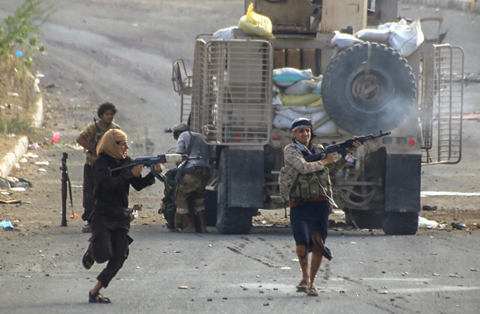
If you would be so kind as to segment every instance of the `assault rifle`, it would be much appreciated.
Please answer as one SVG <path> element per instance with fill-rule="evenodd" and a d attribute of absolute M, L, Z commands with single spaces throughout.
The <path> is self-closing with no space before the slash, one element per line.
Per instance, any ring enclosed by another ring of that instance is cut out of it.
<path fill-rule="evenodd" d="M 382 132 L 380 129 L 380 134 L 376 136 L 371 134 L 369 135 L 352 138 L 342 142 L 326 146 L 324 151 L 320 153 L 311 155 L 305 156 L 305 161 L 310 162 L 317 161 L 323 159 L 327 155 L 331 153 L 337 152 L 341 153 L 342 157 L 350 163 L 354 165 L 356 164 L 356 159 L 348 153 L 347 148 L 353 147 L 353 142 L 359 142 L 363 144 L 366 141 L 371 140 L 385 136 L 390 135 L 392 132 Z"/>
<path fill-rule="evenodd" d="M 109 168 L 110 174 L 111 176 L 113 171 L 131 167 L 139 165 L 149 166 L 152 172 L 155 176 L 158 179 L 163 183 L 166 177 L 160 173 L 157 173 L 154 168 L 157 163 L 173 163 L 182 162 L 186 160 L 201 159 L 200 153 L 195 157 L 188 157 L 188 155 L 174 154 L 165 154 L 163 155 L 159 155 L 151 157 L 141 157 L 135 158 L 131 164 L 126 165 L 112 169 Z"/>
<path fill-rule="evenodd" d="M 72 197 L 71 184 L 68 172 L 67 162 L 68 154 L 64 151 L 62 157 L 61 161 L 62 165 L 61 164 L 60 170 L 62 171 L 61 188 L 62 210 L 62 217 L 61 226 L 66 228 L 67 224 L 66 214 L 67 200 L 67 194 L 71 195 L 70 196 L 70 201 L 72 208 L 73 206 L 73 201 Z M 68 185 L 68 190 L 67 188 Z"/>

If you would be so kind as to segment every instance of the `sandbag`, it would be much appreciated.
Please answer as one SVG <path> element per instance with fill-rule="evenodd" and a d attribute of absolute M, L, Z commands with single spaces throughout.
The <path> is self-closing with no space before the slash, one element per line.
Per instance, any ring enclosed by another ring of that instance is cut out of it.
<path fill-rule="evenodd" d="M 321 97 L 320 99 L 314 102 L 307 105 L 307 107 L 318 107 L 323 106 L 323 100 Z"/>
<path fill-rule="evenodd" d="M 319 127 L 314 130 L 313 131 L 314 134 L 334 134 L 338 133 L 337 127 L 335 123 L 331 120 L 328 121 Z"/>
<path fill-rule="evenodd" d="M 250 3 L 246 14 L 240 18 L 238 26 L 245 34 L 252 36 L 256 36 L 268 38 L 273 38 L 272 28 L 272 24 L 269 18 L 263 15 L 253 12 L 253 3 Z"/>
<path fill-rule="evenodd" d="M 388 41 L 391 47 L 397 51 L 402 57 L 406 57 L 410 56 L 413 52 L 417 50 L 419 46 L 423 43 L 424 39 L 424 35 L 421 29 L 421 24 L 419 19 L 409 25 L 406 25 L 398 23 L 391 26 L 391 33 L 389 37 Z"/>
<path fill-rule="evenodd" d="M 381 43 L 387 43 L 391 30 L 388 28 L 385 29 L 364 29 L 359 31 L 354 34 L 354 38 L 355 37 L 364 41 L 374 42 Z"/>
<path fill-rule="evenodd" d="M 342 49 L 350 47 L 358 43 L 363 43 L 364 41 L 357 38 L 352 35 L 348 34 L 341 33 L 338 31 L 334 31 L 335 35 L 332 39 L 331 41 L 331 45 L 338 48 Z"/>
<path fill-rule="evenodd" d="M 289 119 L 285 117 L 281 116 L 277 114 L 274 118 L 273 122 L 272 123 L 274 127 L 279 129 L 290 128 L 293 121 L 293 119 Z"/>
<path fill-rule="evenodd" d="M 316 86 L 317 85 L 315 81 L 311 80 L 301 80 L 297 82 L 286 88 L 285 87 L 284 94 L 287 95 L 299 95 L 310 94 Z"/>
<path fill-rule="evenodd" d="M 325 110 L 310 112 L 304 111 L 306 112 L 301 112 L 293 111 L 295 110 L 289 108 L 289 109 L 281 111 L 277 111 L 277 116 L 283 117 L 289 120 L 291 125 L 291 122 L 296 119 L 300 117 L 303 117 L 311 119 L 313 124 L 316 120 L 317 121 L 322 118 L 326 115 Z"/>
<path fill-rule="evenodd" d="M 282 112 L 284 111 L 288 111 L 289 110 L 294 112 L 298 114 L 299 113 L 312 113 L 316 112 L 325 111 L 325 110 L 326 109 L 321 106 L 311 106 L 313 107 L 307 106 L 277 106 L 275 109 L 276 113 L 283 116 L 288 116 Z"/>
<path fill-rule="evenodd" d="M 326 113 L 326 112 L 321 111 L 321 112 L 310 113 L 306 113 L 300 114 L 296 112 L 290 111 L 288 117 L 278 114 L 274 117 L 274 119 L 272 123 L 275 128 L 291 128 L 291 125 L 294 120 L 300 117 L 303 117 L 311 119 L 313 125 L 320 120 L 325 117 Z M 328 121 L 333 123 L 333 125 L 336 125 L 332 122 L 334 121 Z"/>
<path fill-rule="evenodd" d="M 274 69 L 273 72 L 273 80 L 276 85 L 284 87 L 290 86 L 301 80 L 309 80 L 313 79 L 312 71 L 311 69 L 301 70 L 289 67 Z"/>
<path fill-rule="evenodd" d="M 273 98 L 272 96 L 272 105 L 275 106 L 282 106 L 283 104 L 280 99 L 276 94 Z"/>
<path fill-rule="evenodd" d="M 321 98 L 321 94 L 316 94 L 310 93 L 312 94 L 300 95 L 292 95 L 278 94 L 278 96 L 284 106 L 302 106 L 311 104 L 317 101 Z"/>

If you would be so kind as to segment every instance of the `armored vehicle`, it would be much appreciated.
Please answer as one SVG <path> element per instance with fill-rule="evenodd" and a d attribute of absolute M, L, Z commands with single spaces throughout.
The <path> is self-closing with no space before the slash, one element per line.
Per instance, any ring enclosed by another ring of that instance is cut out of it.
<path fill-rule="evenodd" d="M 293 140 L 288 126 L 280 127 L 274 123 L 277 107 L 271 103 L 274 98 L 273 70 L 288 67 L 299 69 L 311 69 L 313 77 L 322 78 L 321 91 L 324 111 L 313 127 L 316 142 L 330 144 L 360 135 L 375 134 L 381 130 L 391 132 L 390 136 L 367 142 L 354 152 L 357 162 L 354 166 L 347 166 L 332 178 L 336 203 L 346 213 L 346 222 L 360 228 L 382 228 L 386 234 L 416 234 L 418 227 L 418 214 L 421 208 L 421 165 L 456 163 L 460 161 L 461 153 L 463 86 L 463 50 L 441 42 L 445 36 L 438 31 L 424 41 L 414 53 L 405 58 L 386 44 L 370 42 L 361 43 L 340 51 L 332 45 L 333 32 L 344 30 L 352 32 L 375 27 L 384 23 L 397 21 L 397 1 L 376 0 L 373 5 L 368 0 L 245 0 L 245 13 L 250 3 L 254 3 L 254 12 L 270 17 L 274 38 L 263 38 L 245 35 L 240 29 L 232 29 L 230 38 L 216 38 L 212 35 L 200 35 L 196 38 L 192 73 L 188 74 L 182 59 L 173 62 L 172 78 L 175 91 L 181 96 L 181 122 L 188 122 L 193 130 L 202 134 L 206 143 L 215 146 L 218 156 L 216 176 L 209 188 L 210 201 L 207 207 L 210 217 L 210 225 L 215 225 L 220 233 L 233 234 L 250 233 L 252 226 L 252 217 L 258 209 L 284 208 L 285 204 L 279 196 L 278 175 L 283 163 L 283 148 Z M 441 25 L 441 19 L 423 19 L 424 24 L 434 21 Z"/>

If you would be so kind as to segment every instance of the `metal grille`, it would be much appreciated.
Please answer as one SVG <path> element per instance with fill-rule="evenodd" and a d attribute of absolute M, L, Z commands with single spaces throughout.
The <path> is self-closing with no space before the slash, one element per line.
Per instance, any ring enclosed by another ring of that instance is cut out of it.
<path fill-rule="evenodd" d="M 198 109 L 201 114 L 200 122 L 202 127 L 201 132 L 210 143 L 215 144 L 242 145 L 265 145 L 269 139 L 272 120 L 271 98 L 272 80 L 272 47 L 268 41 L 260 40 L 211 40 L 206 42 L 203 52 L 196 52 L 195 62 L 202 62 L 201 66 L 202 78 L 196 76 L 201 70 L 195 66 L 194 88 L 195 95 L 194 104 L 194 112 Z M 200 88 L 202 93 L 201 99 L 197 99 Z"/>
<path fill-rule="evenodd" d="M 203 85 L 203 69 L 205 49 L 206 42 L 202 39 L 197 39 L 195 43 L 194 58 L 193 72 L 192 83 L 191 106 L 190 125 L 192 129 L 196 132 L 201 132 L 202 123 L 201 114 L 203 107 L 202 97 Z"/>
<path fill-rule="evenodd" d="M 464 54 L 462 49 L 448 45 L 434 45 L 434 59 L 425 53 L 423 60 L 423 68 L 421 80 L 420 98 L 421 102 L 420 107 L 422 113 L 421 117 L 422 133 L 424 142 L 422 152 L 422 162 L 431 164 L 442 163 L 458 163 L 461 158 L 462 120 L 463 96 Z"/>

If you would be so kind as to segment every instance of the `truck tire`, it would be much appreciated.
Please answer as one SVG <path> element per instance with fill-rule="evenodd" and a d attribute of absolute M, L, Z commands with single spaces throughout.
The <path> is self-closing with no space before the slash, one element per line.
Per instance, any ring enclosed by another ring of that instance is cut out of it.
<path fill-rule="evenodd" d="M 346 208 L 344 209 L 345 215 L 345 220 L 346 224 L 352 226 L 357 227 L 361 229 L 377 229 L 381 228 L 385 218 L 385 211 L 363 210 Z"/>
<path fill-rule="evenodd" d="M 208 190 L 206 191 L 205 204 L 205 208 L 206 214 L 205 212 L 206 224 L 208 226 L 216 226 L 217 216 L 217 192 Z"/>
<path fill-rule="evenodd" d="M 415 103 L 416 86 L 414 76 L 411 69 L 406 60 L 395 51 L 387 46 L 374 43 L 362 43 L 349 48 L 341 52 L 332 60 L 324 74 L 322 82 L 322 98 L 326 111 L 337 126 L 353 134 L 361 135 L 378 133 L 380 131 L 391 131 L 401 124 L 409 113 Z"/>
<path fill-rule="evenodd" d="M 382 229 L 386 235 L 415 235 L 418 230 L 418 218 L 419 216 L 417 212 L 389 212 L 387 217 L 383 224 Z"/>
<path fill-rule="evenodd" d="M 229 207 L 228 204 L 228 159 L 230 151 L 227 149 L 223 149 L 221 153 L 219 169 L 218 195 L 217 210 L 217 220 L 216 227 L 219 232 L 223 234 L 248 234 L 252 228 L 252 218 L 254 210 L 247 208 L 243 208 Z"/>

